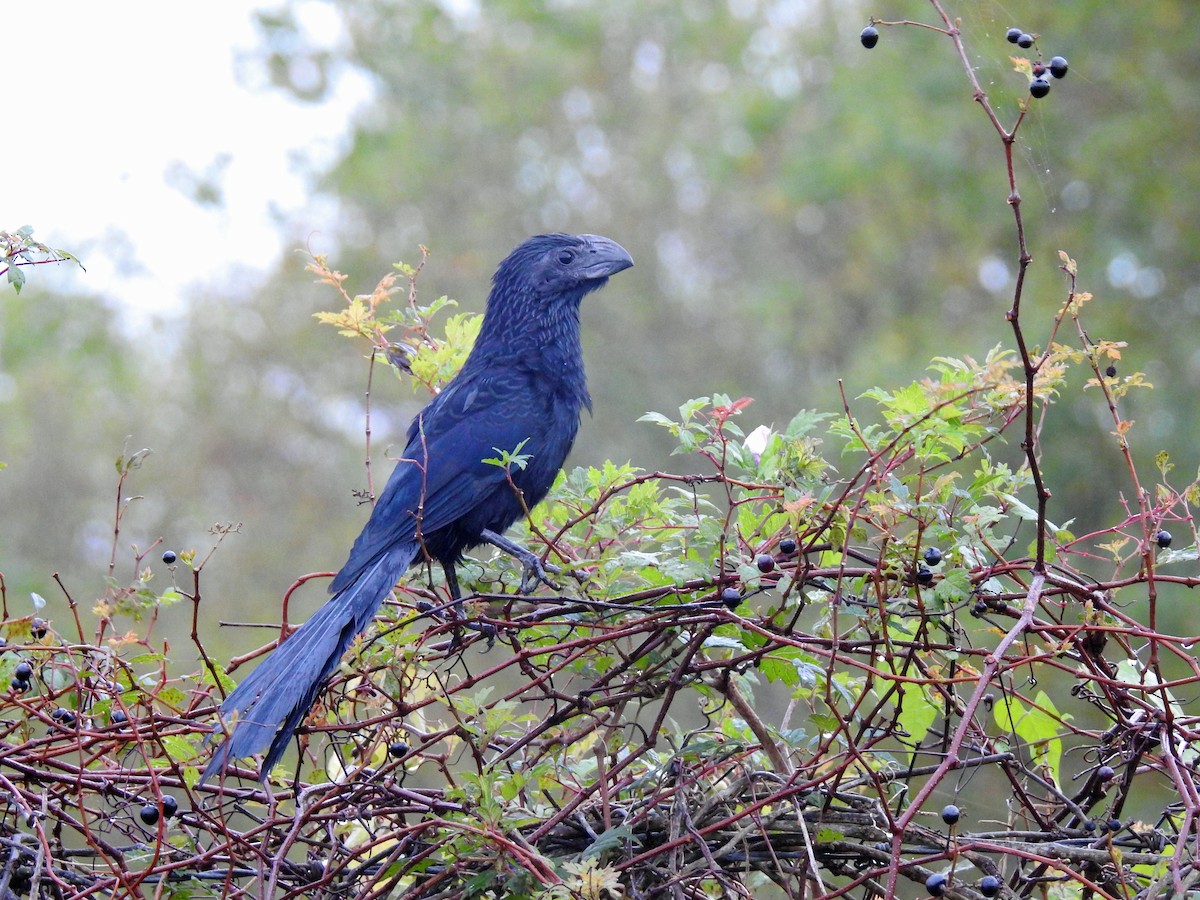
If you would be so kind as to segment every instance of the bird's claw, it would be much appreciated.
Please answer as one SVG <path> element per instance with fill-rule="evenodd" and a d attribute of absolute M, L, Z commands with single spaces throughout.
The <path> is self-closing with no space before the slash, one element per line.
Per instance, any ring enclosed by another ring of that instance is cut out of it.
<path fill-rule="evenodd" d="M 520 587 L 521 594 L 527 594 L 536 587 L 538 583 L 544 584 L 553 590 L 559 590 L 559 586 L 549 578 L 548 573 L 557 575 L 561 573 L 561 568 L 551 563 L 544 563 L 535 555 L 527 551 L 529 558 L 522 558 L 522 577 Z"/>
<path fill-rule="evenodd" d="M 522 577 L 520 585 L 521 594 L 528 594 L 539 582 L 557 591 L 560 587 L 549 578 L 548 574 L 559 574 L 562 570 L 553 564 L 545 563 L 536 555 L 526 548 L 522 547 L 494 532 L 485 529 L 481 534 L 482 538 L 519 561 L 522 566 Z"/>

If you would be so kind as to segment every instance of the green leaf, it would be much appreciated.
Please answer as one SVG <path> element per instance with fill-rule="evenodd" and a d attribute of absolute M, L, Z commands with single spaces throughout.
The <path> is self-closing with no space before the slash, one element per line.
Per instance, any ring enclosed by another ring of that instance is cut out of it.
<path fill-rule="evenodd" d="M 600 857 L 611 851 L 622 849 L 628 845 L 638 846 L 642 843 L 637 836 L 628 826 L 619 825 L 602 832 L 594 841 L 585 848 L 581 855 L 582 860 L 592 857 Z"/>
<path fill-rule="evenodd" d="M 915 686 L 906 685 L 901 692 L 898 720 L 908 735 L 908 741 L 915 745 L 920 745 L 939 714 L 939 707 L 925 693 Z"/>
<path fill-rule="evenodd" d="M 25 282 L 25 276 L 20 266 L 14 264 L 10 264 L 7 271 L 7 280 L 13 287 L 16 293 L 20 293 L 21 289 Z"/>

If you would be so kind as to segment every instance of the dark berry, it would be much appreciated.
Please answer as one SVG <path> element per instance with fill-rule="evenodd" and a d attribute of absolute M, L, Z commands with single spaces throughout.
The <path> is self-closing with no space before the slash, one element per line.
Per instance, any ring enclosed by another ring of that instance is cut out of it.
<path fill-rule="evenodd" d="M 769 573 L 775 569 L 775 559 L 769 554 L 764 553 L 758 555 L 755 560 L 756 567 L 763 573 Z"/>
<path fill-rule="evenodd" d="M 1034 39 L 1029 33 L 1023 33 L 1018 36 L 1018 38 L 1016 42 L 1018 46 L 1024 49 L 1030 49 L 1034 44 Z"/>
<path fill-rule="evenodd" d="M 324 876 L 325 872 L 325 868 L 320 862 L 314 861 L 310 861 L 304 865 L 304 875 L 308 882 L 316 882 Z"/>
<path fill-rule="evenodd" d="M 29 681 L 32 676 L 32 668 L 29 663 L 22 661 L 14 669 L 13 675 L 16 680 Z"/>
<path fill-rule="evenodd" d="M 960 810 L 955 804 L 948 804 L 941 810 L 941 819 L 948 825 L 954 825 L 960 820 Z"/>
<path fill-rule="evenodd" d="M 933 580 L 933 574 L 930 569 L 924 566 L 920 566 L 917 572 L 917 580 L 920 584 L 925 585 L 931 584 Z"/>
<path fill-rule="evenodd" d="M 798 548 L 797 542 L 794 539 L 786 538 L 779 542 L 779 549 L 782 554 L 787 555 L 795 553 Z"/>
<path fill-rule="evenodd" d="M 110 723 L 119 725 L 127 722 L 128 718 L 125 712 L 119 709 L 114 709 L 110 715 Z"/>
<path fill-rule="evenodd" d="M 1083 823 L 1083 827 L 1085 831 L 1091 832 L 1096 830 L 1096 822 L 1089 820 Z"/>
<path fill-rule="evenodd" d="M 979 617 L 985 614 L 989 610 L 989 606 L 987 602 L 983 600 L 979 600 L 972 606 L 972 615 Z"/>
<path fill-rule="evenodd" d="M 174 551 L 168 550 L 162 554 L 162 560 L 164 564 L 169 565 L 175 564 L 177 560 L 177 555 Z"/>
<path fill-rule="evenodd" d="M 1036 77 L 1042 77 L 1047 70 L 1045 65 L 1040 62 L 1032 64 L 1032 74 Z"/>
<path fill-rule="evenodd" d="M 943 557 L 941 551 L 935 547 L 928 547 L 923 554 L 923 558 L 927 565 L 931 567 L 935 567 L 941 563 Z"/>
<path fill-rule="evenodd" d="M 13 679 L 10 683 L 10 689 L 18 694 L 23 693 L 30 688 L 30 681 L 18 679 Z"/>
<path fill-rule="evenodd" d="M 174 796 L 165 793 L 162 798 L 162 812 L 165 818 L 172 818 L 178 811 L 178 802 Z"/>
<path fill-rule="evenodd" d="M 1008 29 L 1005 36 L 1010 43 L 1016 44 L 1022 35 L 1023 33 L 1021 29 L 1013 27 Z"/>
<path fill-rule="evenodd" d="M 388 751 L 389 755 L 394 758 L 400 758 L 406 755 L 409 751 L 409 745 L 403 741 L 398 740 L 389 744 Z"/>
<path fill-rule="evenodd" d="M 879 32 L 875 27 L 869 25 L 863 29 L 860 35 L 860 40 L 863 46 L 867 49 L 872 49 L 877 45 L 879 38 Z"/>
<path fill-rule="evenodd" d="M 1001 884 L 998 877 L 991 875 L 987 875 L 980 879 L 978 886 L 980 892 L 983 896 L 988 898 L 997 896 L 999 892 Z"/>
<path fill-rule="evenodd" d="M 1115 365 L 1110 364 L 1106 367 L 1105 371 L 1105 375 L 1110 378 L 1116 377 L 1117 373 L 1117 369 Z"/>
<path fill-rule="evenodd" d="M 160 814 L 157 806 L 149 803 L 142 806 L 139 812 L 139 816 L 142 822 L 149 826 L 153 826 L 158 822 Z"/>
<path fill-rule="evenodd" d="M 1047 96 L 1050 90 L 1050 83 L 1043 78 L 1036 78 L 1030 84 L 1029 88 L 1031 96 L 1039 99 Z"/>
<path fill-rule="evenodd" d="M 1173 537 L 1169 531 L 1164 529 L 1157 532 L 1155 536 L 1155 540 L 1159 548 L 1165 549 L 1169 547 L 1173 541 Z"/>
<path fill-rule="evenodd" d="M 40 639 L 45 637 L 48 630 L 48 626 L 45 620 L 40 617 L 34 617 L 31 621 L 30 625 L 33 638 Z"/>
<path fill-rule="evenodd" d="M 1109 830 L 1114 833 L 1119 832 L 1122 828 L 1122 824 L 1119 819 L 1113 818 L 1106 824 Z"/>
<path fill-rule="evenodd" d="M 75 723 L 76 717 L 72 711 L 62 707 L 59 707 L 52 711 L 51 716 L 52 720 L 58 722 L 65 727 L 71 726 Z"/>
<path fill-rule="evenodd" d="M 1099 780 L 1107 782 L 1111 780 L 1115 775 L 1115 771 L 1113 767 L 1108 765 L 1101 765 L 1096 771 L 1096 775 Z"/>
<path fill-rule="evenodd" d="M 927 890 L 933 897 L 939 897 L 943 895 L 946 889 L 947 883 L 947 879 L 945 875 L 939 874 L 933 874 L 928 877 L 925 884 Z"/>
<path fill-rule="evenodd" d="M 1050 60 L 1049 69 L 1052 76 L 1060 80 L 1065 77 L 1069 68 L 1067 58 L 1060 56 L 1055 56 Z"/>
<path fill-rule="evenodd" d="M 741 603 L 743 598 L 741 593 L 736 587 L 725 587 L 721 593 L 721 601 L 729 609 L 736 609 Z"/>

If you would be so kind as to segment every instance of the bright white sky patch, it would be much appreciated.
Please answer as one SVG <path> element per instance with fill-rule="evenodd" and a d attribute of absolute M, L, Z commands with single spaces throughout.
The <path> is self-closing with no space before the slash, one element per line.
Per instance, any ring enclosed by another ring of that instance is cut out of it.
<path fill-rule="evenodd" d="M 298 158 L 325 162 L 336 154 L 350 117 L 370 95 L 365 78 L 340 77 L 328 102 L 304 106 L 265 86 L 258 67 L 244 58 L 257 43 L 249 4 L 227 0 L 196 4 L 137 2 L 115 4 L 74 1 L 22 4 L 6 11 L 3 63 L 8 101 L 2 122 L 5 175 L 0 193 L 0 229 L 32 225 L 39 240 L 75 252 L 88 271 L 69 276 L 66 266 L 29 273 L 31 286 L 63 285 L 108 296 L 137 322 L 146 316 L 177 310 L 190 284 L 223 280 L 230 268 L 270 266 L 282 251 L 280 222 L 293 222 L 301 233 L 329 228 L 328 214 L 309 213 L 305 167 Z M 218 206 L 198 206 L 179 185 L 189 172 L 201 175 L 213 171 L 224 202 Z M 317 17 L 326 33 L 313 36 L 323 47 L 338 43 L 337 18 Z"/>

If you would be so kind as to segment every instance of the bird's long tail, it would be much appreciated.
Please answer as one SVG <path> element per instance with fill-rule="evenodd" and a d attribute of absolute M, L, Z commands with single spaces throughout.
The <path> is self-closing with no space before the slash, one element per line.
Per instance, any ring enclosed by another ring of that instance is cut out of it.
<path fill-rule="evenodd" d="M 225 729 L 226 735 L 202 774 L 201 782 L 225 769 L 230 760 L 243 758 L 266 751 L 260 777 L 265 777 L 284 752 L 295 730 L 309 711 L 326 680 L 333 673 L 355 636 L 365 631 L 388 594 L 419 552 L 417 545 L 402 545 L 387 552 L 366 568 L 351 584 L 332 597 L 308 620 L 231 692 L 220 709 L 218 730 Z"/>

